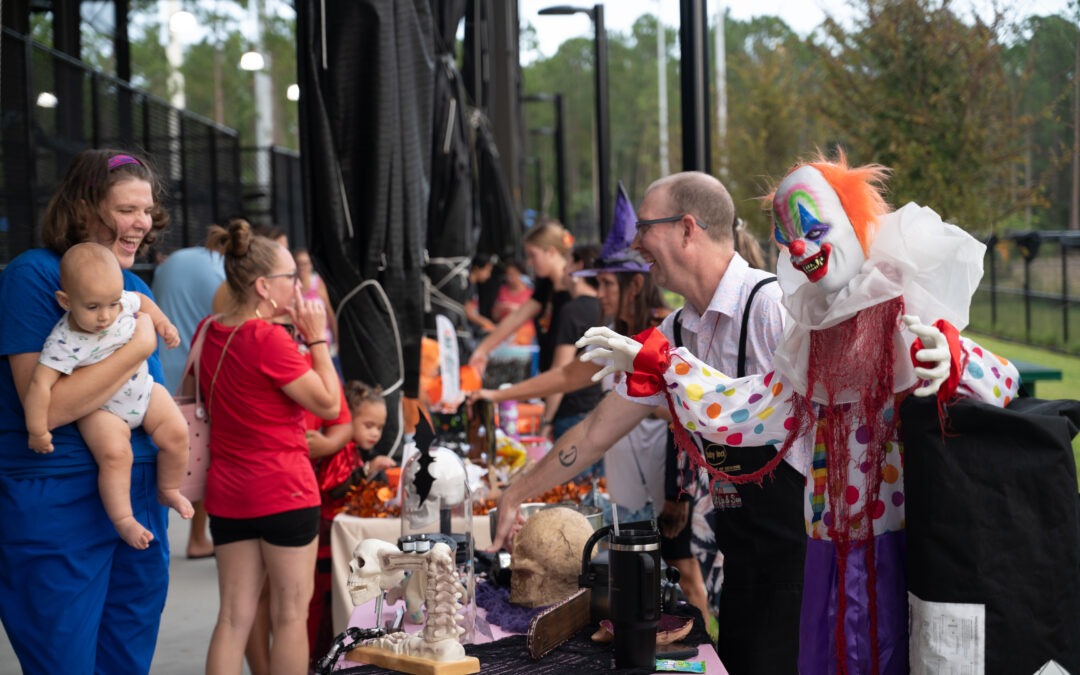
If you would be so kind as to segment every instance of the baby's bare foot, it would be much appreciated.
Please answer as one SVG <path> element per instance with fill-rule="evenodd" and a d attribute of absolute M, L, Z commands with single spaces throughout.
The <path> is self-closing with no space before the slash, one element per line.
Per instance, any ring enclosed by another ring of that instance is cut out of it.
<path fill-rule="evenodd" d="M 175 510 L 185 519 L 189 519 L 193 517 L 194 513 L 194 508 L 190 501 L 180 493 L 179 489 L 158 490 L 159 503 Z"/>
<path fill-rule="evenodd" d="M 132 516 L 128 516 L 120 519 L 114 522 L 114 526 L 124 541 L 135 549 L 143 550 L 147 548 L 154 537 L 152 533 L 144 527 Z"/>

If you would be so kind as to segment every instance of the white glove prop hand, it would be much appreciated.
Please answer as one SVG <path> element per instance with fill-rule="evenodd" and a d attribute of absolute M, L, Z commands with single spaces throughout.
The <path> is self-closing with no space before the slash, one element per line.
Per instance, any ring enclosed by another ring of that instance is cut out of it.
<path fill-rule="evenodd" d="M 917 377 L 928 382 L 925 386 L 915 389 L 914 394 L 921 397 L 936 395 L 941 386 L 948 378 L 951 364 L 951 354 L 944 334 L 934 326 L 921 323 L 919 317 L 912 315 L 903 315 L 902 320 L 911 332 L 922 339 L 924 347 L 915 353 L 915 359 L 921 362 L 936 364 L 929 368 L 917 366 L 913 369 Z"/>
<path fill-rule="evenodd" d="M 593 346 L 597 348 L 585 352 L 579 359 L 584 362 L 590 362 L 598 359 L 611 360 L 608 364 L 591 377 L 592 381 L 599 382 L 608 374 L 620 371 L 625 372 L 634 372 L 633 363 L 642 345 L 631 338 L 619 334 L 607 327 L 594 327 L 587 330 L 581 339 L 575 343 L 578 348 Z"/>

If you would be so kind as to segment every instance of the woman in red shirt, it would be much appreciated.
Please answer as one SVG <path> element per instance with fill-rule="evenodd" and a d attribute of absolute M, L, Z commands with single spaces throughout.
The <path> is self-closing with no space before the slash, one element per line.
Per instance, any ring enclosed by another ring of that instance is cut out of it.
<path fill-rule="evenodd" d="M 211 420 L 211 459 L 205 498 L 218 568 L 220 607 L 207 658 L 207 675 L 242 673 L 244 650 L 265 578 L 269 584 L 273 639 L 271 662 L 274 672 L 306 674 L 309 660 L 306 624 L 308 604 L 312 594 L 321 498 L 310 462 L 303 421 L 304 409 L 322 418 L 335 418 L 340 410 L 340 386 L 323 333 L 327 320 L 322 304 L 301 298 L 296 265 L 288 250 L 269 239 L 255 235 L 245 221 L 234 221 L 229 228 L 211 227 L 210 241 L 224 246 L 226 280 L 234 308 L 230 313 L 211 319 L 199 363 L 199 381 Z M 287 313 L 312 352 L 310 364 L 285 329 L 272 320 Z"/>

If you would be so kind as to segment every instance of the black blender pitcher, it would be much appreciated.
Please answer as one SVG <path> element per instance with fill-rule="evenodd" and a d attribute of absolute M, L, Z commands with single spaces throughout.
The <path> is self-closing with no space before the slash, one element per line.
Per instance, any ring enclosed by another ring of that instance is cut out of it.
<path fill-rule="evenodd" d="M 593 588 L 597 575 L 590 570 L 593 548 L 598 541 L 608 536 L 608 605 L 614 630 L 614 654 L 616 668 L 631 667 L 653 669 L 655 665 L 656 634 L 661 612 L 660 595 L 660 536 L 653 520 L 621 524 L 617 535 L 613 526 L 605 526 L 596 530 L 586 543 L 583 553 L 581 586 Z M 600 590 L 594 587 L 594 594 Z"/>

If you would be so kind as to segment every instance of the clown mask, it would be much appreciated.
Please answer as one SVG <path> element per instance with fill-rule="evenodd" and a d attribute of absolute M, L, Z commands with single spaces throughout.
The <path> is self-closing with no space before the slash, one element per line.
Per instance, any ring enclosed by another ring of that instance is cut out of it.
<path fill-rule="evenodd" d="M 773 199 L 774 235 L 776 242 L 787 249 L 792 267 L 799 271 L 828 298 L 843 288 L 856 276 L 865 260 L 864 251 L 836 192 L 815 167 L 805 165 L 790 173 L 780 184 Z"/>

